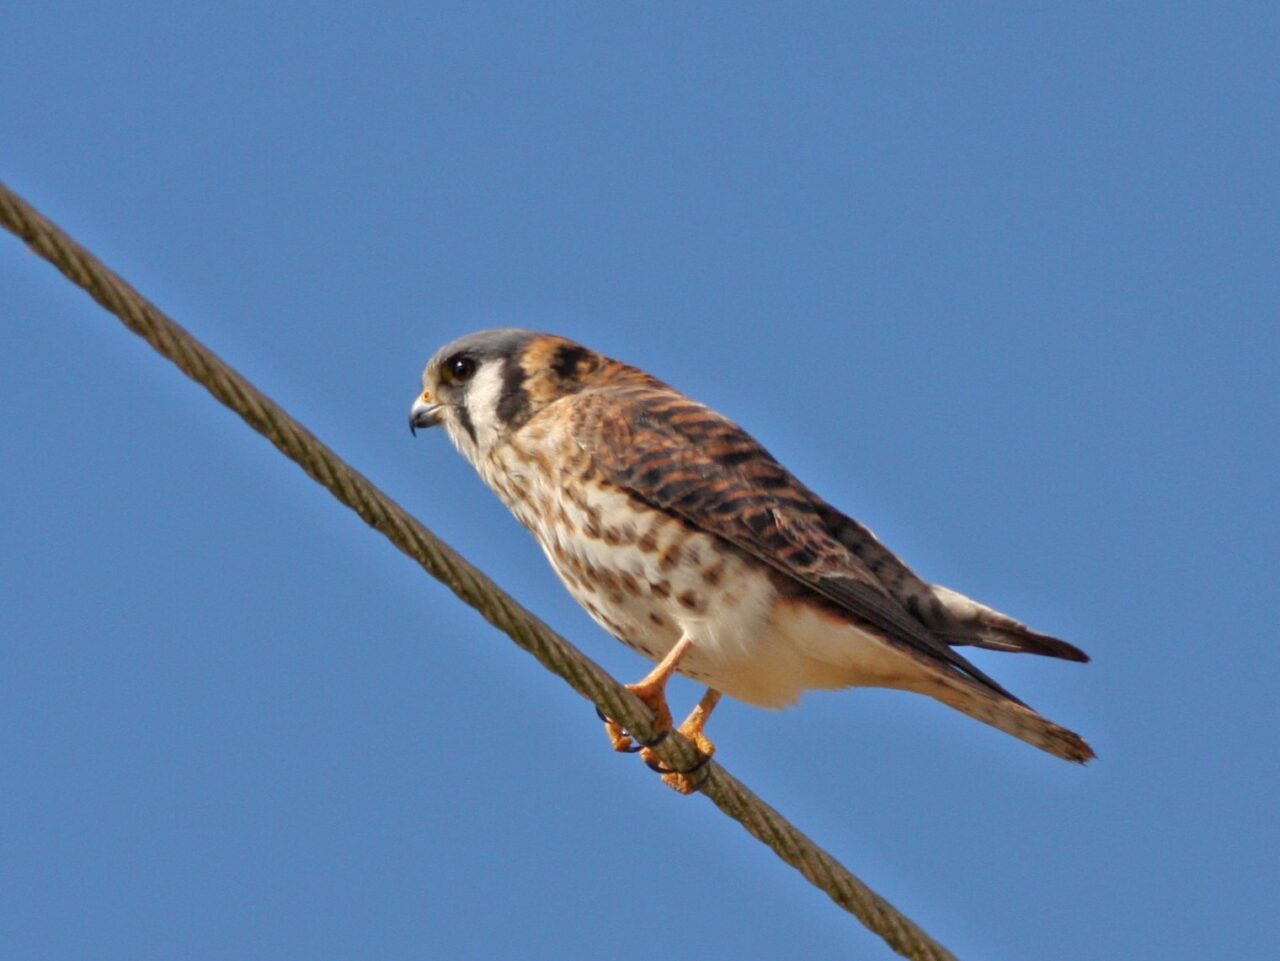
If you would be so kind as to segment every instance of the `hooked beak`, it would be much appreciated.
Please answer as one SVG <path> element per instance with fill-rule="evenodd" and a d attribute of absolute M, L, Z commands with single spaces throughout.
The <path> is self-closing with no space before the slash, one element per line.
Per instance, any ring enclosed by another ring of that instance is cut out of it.
<path fill-rule="evenodd" d="M 442 419 L 440 413 L 441 405 L 435 402 L 429 391 L 424 391 L 415 401 L 411 408 L 409 422 L 411 433 L 416 434 L 417 428 L 429 428 L 439 425 Z"/>

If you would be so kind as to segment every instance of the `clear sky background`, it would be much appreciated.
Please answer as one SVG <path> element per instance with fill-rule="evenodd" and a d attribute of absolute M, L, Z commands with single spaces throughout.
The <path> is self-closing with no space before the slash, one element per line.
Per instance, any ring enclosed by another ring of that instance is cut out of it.
<path fill-rule="evenodd" d="M 725 703 L 712 725 L 721 761 L 964 959 L 1274 958 L 1278 939 L 1277 587 L 1280 310 L 1280 17 L 1274 4 L 498 5 L 257 3 L 7 4 L 0 72 L 0 175 L 299 417 L 361 470 L 624 681 L 647 670 L 569 600 L 530 539 L 438 434 L 411 439 L 405 423 L 423 363 L 441 343 L 477 327 L 516 325 L 559 331 L 644 367 L 738 419 L 813 487 L 870 526 L 921 572 L 1081 645 L 1095 657 L 1088 666 L 989 654 L 975 659 L 1026 700 L 1089 738 L 1101 757 L 1082 770 L 918 697 L 872 691 L 815 695 L 785 714 Z M 0 641 L 0 954 L 7 959 L 565 958 L 890 957 L 890 951 L 705 801 L 669 793 L 637 759 L 612 755 L 591 709 L 10 236 L 0 236 Z M 677 713 L 699 693 L 684 681 L 672 688 Z"/>

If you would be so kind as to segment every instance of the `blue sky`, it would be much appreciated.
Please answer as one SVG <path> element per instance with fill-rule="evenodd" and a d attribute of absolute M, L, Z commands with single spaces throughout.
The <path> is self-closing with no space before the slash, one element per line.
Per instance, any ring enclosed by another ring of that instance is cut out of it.
<path fill-rule="evenodd" d="M 1271 958 L 1277 939 L 1277 539 L 1280 191 L 1279 16 L 1272 5 L 616 5 L 44 4 L 11 5 L 0 72 L 0 174 L 569 638 L 626 681 L 647 666 L 596 628 L 563 592 L 532 542 L 439 435 L 411 439 L 404 425 L 422 365 L 438 345 L 469 329 L 509 324 L 560 331 L 652 371 L 742 422 L 813 487 L 866 523 L 922 573 L 1084 646 L 1090 666 L 978 654 L 980 664 L 1038 709 L 1087 735 L 1101 757 L 1080 770 L 918 697 L 878 692 L 823 693 L 782 714 L 725 703 L 712 723 L 722 762 L 963 958 Z M 0 944 L 7 959 L 423 958 L 891 957 L 887 949 L 701 799 L 672 795 L 635 759 L 611 755 L 592 710 L 13 239 L 0 238 L 0 494 L 7 512 L 0 538 Z M 683 681 L 672 688 L 677 712 L 698 693 Z"/>

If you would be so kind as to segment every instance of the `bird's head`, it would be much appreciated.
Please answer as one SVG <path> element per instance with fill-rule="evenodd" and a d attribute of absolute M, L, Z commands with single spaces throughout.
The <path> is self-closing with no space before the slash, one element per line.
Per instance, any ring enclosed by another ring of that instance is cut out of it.
<path fill-rule="evenodd" d="M 440 348 L 423 372 L 423 389 L 412 405 L 410 416 L 410 429 L 443 425 L 455 445 L 474 465 L 508 434 L 551 403 L 584 388 L 608 362 L 604 357 L 566 338 L 519 329 L 497 329 L 468 334 Z"/>

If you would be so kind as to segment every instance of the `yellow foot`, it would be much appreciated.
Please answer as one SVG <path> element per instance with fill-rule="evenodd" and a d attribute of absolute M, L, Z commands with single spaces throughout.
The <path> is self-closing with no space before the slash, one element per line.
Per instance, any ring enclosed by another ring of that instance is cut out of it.
<path fill-rule="evenodd" d="M 657 686 L 647 680 L 625 686 L 654 712 L 654 738 L 659 739 L 671 729 L 673 720 L 665 696 L 665 677 L 663 683 Z M 605 730 L 614 751 L 632 753 L 642 748 L 624 727 L 611 719 L 605 718 Z"/>
<path fill-rule="evenodd" d="M 613 720 L 605 718 L 604 725 L 606 734 L 610 741 L 613 750 L 617 752 L 632 753 L 640 749 L 623 727 Z"/>
<path fill-rule="evenodd" d="M 702 769 L 715 753 L 715 745 L 701 730 L 701 724 L 695 724 L 691 718 L 683 723 L 678 731 L 692 742 L 701 756 L 691 769 L 684 771 L 673 771 L 660 761 L 652 750 L 646 748 L 641 751 L 641 757 L 650 768 L 660 773 L 663 783 L 682 794 L 687 795 L 695 792 L 700 784 L 702 777 Z"/>
<path fill-rule="evenodd" d="M 661 774 L 664 783 L 678 792 L 686 795 L 694 792 L 701 782 L 703 769 L 715 752 L 715 744 L 704 734 L 704 728 L 711 714 L 721 698 L 720 692 L 709 688 L 700 701 L 678 729 L 679 733 L 691 741 L 701 756 L 692 768 L 684 771 L 672 771 L 659 762 L 653 752 L 646 749 L 640 756 L 650 767 Z"/>
<path fill-rule="evenodd" d="M 625 686 L 655 713 L 653 739 L 658 740 L 672 728 L 672 717 L 666 701 L 665 690 L 667 682 L 683 657 L 691 647 L 693 641 L 687 636 L 683 636 L 648 675 L 640 681 Z M 632 736 L 616 722 L 602 715 L 610 742 L 615 751 L 633 753 L 639 747 Z"/>

